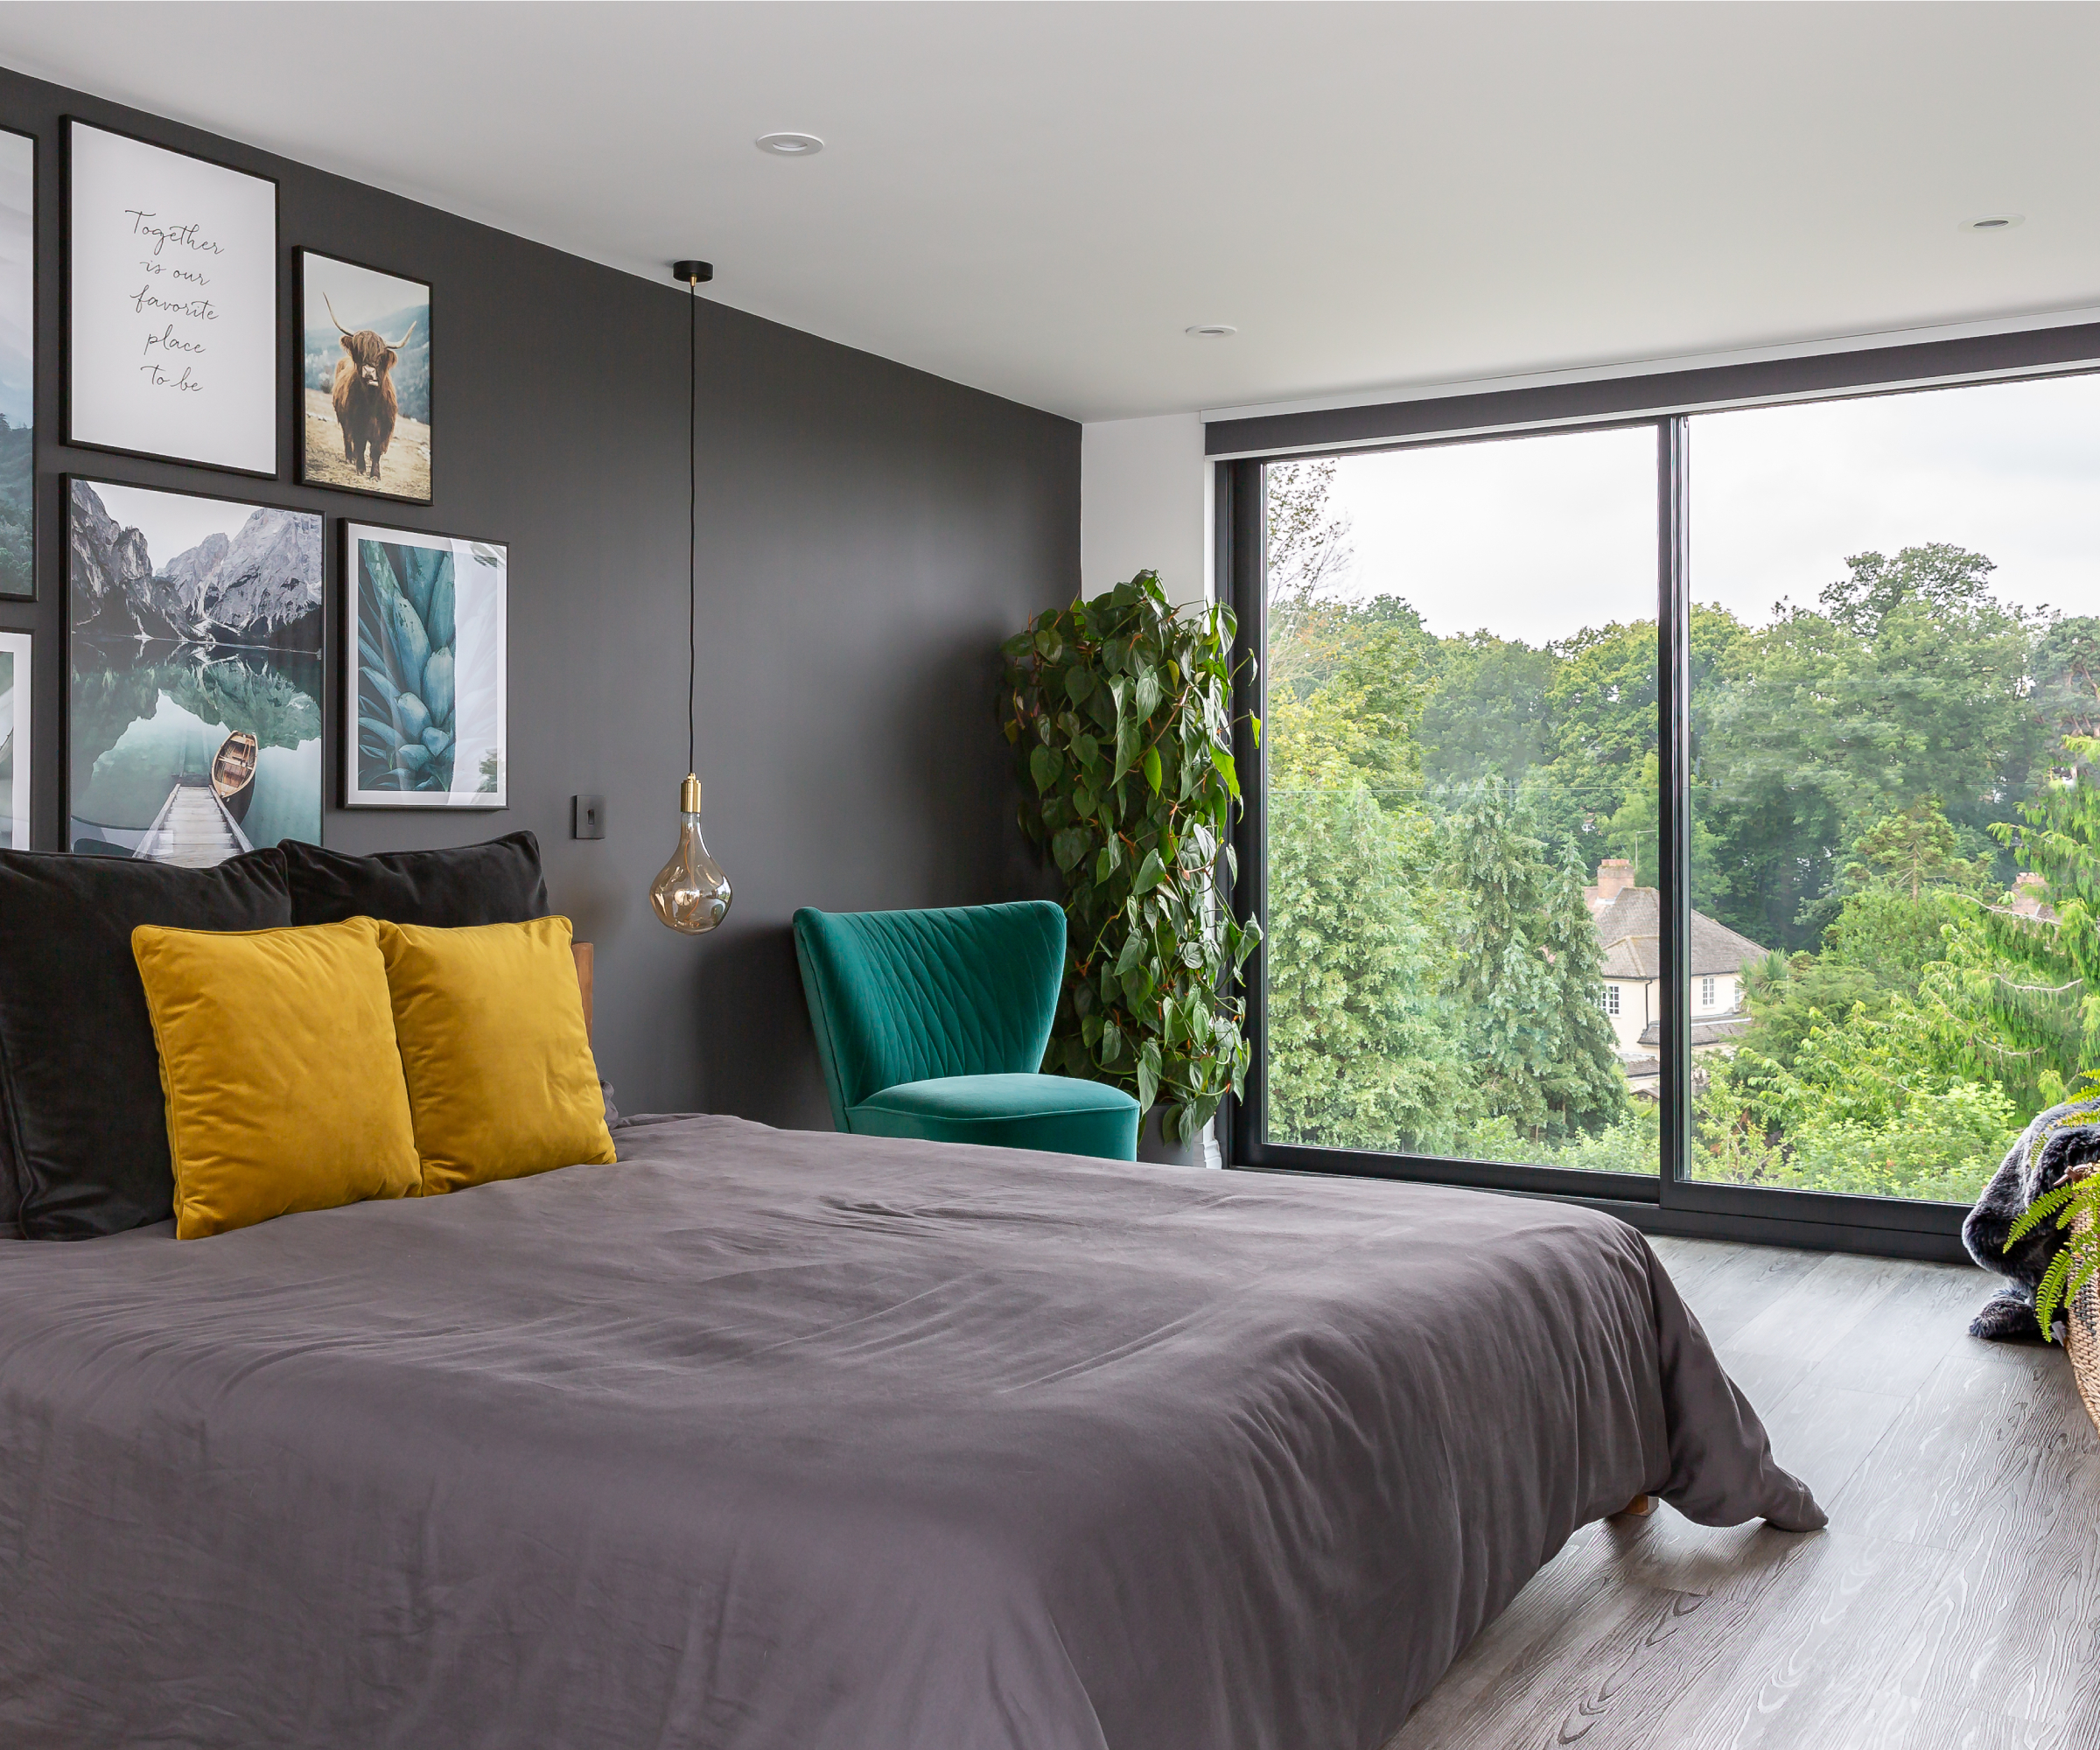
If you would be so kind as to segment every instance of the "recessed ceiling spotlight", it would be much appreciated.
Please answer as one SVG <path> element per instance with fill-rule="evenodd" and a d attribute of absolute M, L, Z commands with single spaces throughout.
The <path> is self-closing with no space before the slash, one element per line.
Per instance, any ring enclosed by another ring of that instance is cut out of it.
<path fill-rule="evenodd" d="M 1221 324 L 1201 324 L 1189 326 L 1184 330 L 1188 337 L 1211 339 L 1231 337 L 1238 332 L 1234 326 Z"/>
<path fill-rule="evenodd" d="M 822 150 L 825 144 L 820 137 L 809 133 L 792 131 L 773 132 L 758 137 L 754 143 L 759 150 L 774 155 L 794 158 L 812 156 Z"/>
<path fill-rule="evenodd" d="M 1975 232 L 1992 232 L 2017 227 L 2024 222 L 2024 214 L 2012 214 L 1982 217 L 1963 221 L 1960 229 Z"/>

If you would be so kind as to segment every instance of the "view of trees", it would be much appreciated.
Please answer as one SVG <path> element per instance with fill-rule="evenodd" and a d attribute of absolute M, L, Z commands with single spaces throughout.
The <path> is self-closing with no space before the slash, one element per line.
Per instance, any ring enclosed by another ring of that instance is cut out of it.
<path fill-rule="evenodd" d="M 1699 1058 L 1693 1172 L 1740 1182 L 1959 1200 L 1971 1198 L 2028 1116 L 2062 1096 L 2100 1040 L 2099 824 L 2100 620 L 2025 610 L 1997 597 L 1984 555 L 1928 543 L 1851 557 L 1808 606 L 1782 602 L 1763 625 L 1698 606 L 1690 621 L 1694 906 L 1773 951 L 1749 973 L 1748 1027 L 1732 1053 Z M 1653 620 L 1594 626 L 1540 648 L 1483 632 L 1437 637 L 1405 600 L 1343 597 L 1350 529 L 1329 507 L 1336 461 L 1272 464 L 1268 470 L 1269 1130 L 1278 1141 L 1654 1172 L 1658 1142 L 1653 1103 L 1629 1096 L 1600 997 L 1600 947 L 1580 892 L 1604 856 L 1632 858 L 1640 886 L 1657 884 L 1656 637 Z"/>

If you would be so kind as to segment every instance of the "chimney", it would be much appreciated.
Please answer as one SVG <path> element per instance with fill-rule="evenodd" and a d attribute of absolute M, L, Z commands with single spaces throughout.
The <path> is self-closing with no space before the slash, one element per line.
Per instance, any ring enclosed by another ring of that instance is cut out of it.
<path fill-rule="evenodd" d="M 1599 862 L 1597 884 L 1584 890 L 1584 899 L 1593 917 L 1614 903 L 1619 894 L 1634 886 L 1634 872 L 1632 861 L 1625 858 L 1606 858 Z"/>

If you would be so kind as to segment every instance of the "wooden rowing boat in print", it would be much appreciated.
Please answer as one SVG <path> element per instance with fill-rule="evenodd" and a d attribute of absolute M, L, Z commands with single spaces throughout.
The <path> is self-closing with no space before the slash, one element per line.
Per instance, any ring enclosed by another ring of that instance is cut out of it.
<path fill-rule="evenodd" d="M 259 750 L 256 736 L 246 731 L 234 731 L 228 735 L 214 757 L 211 770 L 211 784 L 214 791 L 235 822 L 243 821 L 252 797 Z"/>

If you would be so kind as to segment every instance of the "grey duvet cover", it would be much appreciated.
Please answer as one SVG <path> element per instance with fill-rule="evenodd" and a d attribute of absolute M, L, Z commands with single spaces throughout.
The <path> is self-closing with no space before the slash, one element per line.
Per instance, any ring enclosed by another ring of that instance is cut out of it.
<path fill-rule="evenodd" d="M 769 1129 L 700 1116 L 620 1130 L 621 1161 L 418 1201 L 366 1204 L 181 1243 L 164 1227 L 83 1243 L 0 1243 L 0 1741 L 13 1749 L 148 1746 L 985 1750 L 1351 1750 L 1379 1745 L 1472 1636 L 1577 1527 L 1652 1489 L 1704 1522 L 1822 1523 L 1639 1235 L 1581 1208 L 1424 1186 L 1224 1174 Z"/>

